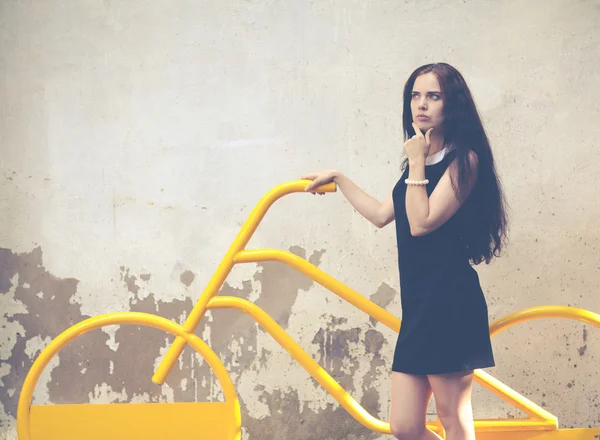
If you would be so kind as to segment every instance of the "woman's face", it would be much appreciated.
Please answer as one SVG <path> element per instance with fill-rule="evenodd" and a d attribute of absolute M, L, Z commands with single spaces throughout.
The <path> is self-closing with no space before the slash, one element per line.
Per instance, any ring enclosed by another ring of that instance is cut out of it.
<path fill-rule="evenodd" d="M 431 128 L 433 128 L 437 131 L 442 129 L 444 119 L 443 112 L 443 98 L 440 85 L 436 75 L 431 72 L 417 77 L 413 86 L 411 105 L 412 116 L 414 121 L 421 130 L 425 132 Z"/>

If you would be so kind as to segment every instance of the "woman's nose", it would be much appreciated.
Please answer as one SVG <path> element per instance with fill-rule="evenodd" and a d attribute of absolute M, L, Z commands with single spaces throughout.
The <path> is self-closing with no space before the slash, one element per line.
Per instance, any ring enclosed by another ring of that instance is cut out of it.
<path fill-rule="evenodd" d="M 423 97 L 419 102 L 419 109 L 425 109 L 427 108 L 426 101 Z"/>

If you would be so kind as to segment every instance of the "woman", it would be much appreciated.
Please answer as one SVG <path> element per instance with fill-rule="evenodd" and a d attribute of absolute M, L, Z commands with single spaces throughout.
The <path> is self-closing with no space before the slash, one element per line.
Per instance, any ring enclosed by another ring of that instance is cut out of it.
<path fill-rule="evenodd" d="M 488 140 L 467 84 L 461 74 L 449 64 L 438 63 L 421 66 L 409 76 L 404 91 L 403 124 L 405 137 L 403 173 L 387 200 L 380 202 L 363 191 L 347 177 L 334 169 L 302 176 L 312 181 L 305 189 L 313 193 L 320 185 L 334 181 L 354 208 L 369 221 L 380 228 L 395 220 L 397 237 L 403 319 L 395 350 L 392 368 L 391 431 L 400 440 L 431 440 L 440 438 L 426 427 L 426 408 L 433 392 L 438 416 L 449 440 L 475 440 L 471 399 L 473 370 L 494 366 L 494 360 L 489 333 L 487 306 L 477 274 L 472 265 L 498 257 L 506 236 L 506 217 L 503 197 Z"/>

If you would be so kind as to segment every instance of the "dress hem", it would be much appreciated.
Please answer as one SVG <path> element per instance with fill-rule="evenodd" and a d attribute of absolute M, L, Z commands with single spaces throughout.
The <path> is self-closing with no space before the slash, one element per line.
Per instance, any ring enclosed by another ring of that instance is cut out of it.
<path fill-rule="evenodd" d="M 448 374 L 461 372 L 468 371 L 472 371 L 478 369 L 482 369 L 495 367 L 495 363 L 485 363 L 487 364 L 474 365 L 470 366 L 468 365 L 464 365 L 460 367 L 455 368 L 425 371 L 419 370 L 418 372 L 414 370 L 400 368 L 396 368 L 392 367 L 392 372 L 396 372 L 413 375 L 427 375 Z"/>

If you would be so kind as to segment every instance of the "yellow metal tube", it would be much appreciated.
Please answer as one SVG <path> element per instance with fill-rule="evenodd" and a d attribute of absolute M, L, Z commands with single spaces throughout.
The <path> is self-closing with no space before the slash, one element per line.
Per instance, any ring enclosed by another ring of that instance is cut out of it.
<path fill-rule="evenodd" d="M 401 323 L 400 319 L 358 293 L 317 267 L 300 257 L 289 252 L 275 249 L 262 249 L 258 250 L 246 250 L 238 252 L 234 257 L 234 263 L 245 263 L 267 261 L 278 261 L 294 268 L 348 302 L 366 313 L 394 331 L 399 332 Z"/>
<path fill-rule="evenodd" d="M 298 180 L 281 184 L 270 191 L 258 202 L 244 224 L 203 292 L 184 323 L 185 330 L 189 333 L 194 332 L 205 312 L 208 301 L 217 294 L 233 265 L 233 256 L 245 247 L 269 208 L 277 200 L 288 193 L 305 192 L 305 187 L 311 182 L 307 180 Z M 154 383 L 163 384 L 176 361 L 181 354 L 185 346 L 185 339 L 177 337 L 156 370 L 152 378 Z M 316 191 L 323 192 L 335 192 L 337 187 L 335 183 L 330 183 L 317 188 Z"/>
<path fill-rule="evenodd" d="M 515 407 L 534 419 L 532 422 L 529 422 L 530 426 L 535 421 L 539 422 L 546 427 L 558 428 L 558 421 L 556 417 L 530 400 L 520 394 L 486 372 L 482 370 L 476 370 L 474 373 L 475 377 L 480 384 Z"/>
<path fill-rule="evenodd" d="M 563 306 L 539 306 L 512 313 L 493 322 L 490 326 L 490 333 L 493 337 L 502 331 L 520 323 L 536 319 L 551 318 L 563 318 L 576 320 L 587 323 L 596 327 L 600 327 L 600 315 L 596 313 L 583 309 Z M 486 388 L 506 401 L 535 419 L 548 426 L 558 427 L 558 421 L 556 417 L 536 404 L 510 388 L 500 381 L 482 370 L 475 370 L 475 379 Z"/>
<path fill-rule="evenodd" d="M 246 221 L 192 310 L 184 325 L 180 326 L 165 318 L 141 313 L 115 313 L 86 320 L 70 328 L 57 337 L 36 359 L 24 383 L 19 402 L 17 426 L 20 440 L 30 440 L 29 423 L 29 412 L 33 391 L 41 373 L 51 358 L 63 347 L 73 339 L 86 332 L 103 326 L 115 324 L 140 324 L 162 329 L 176 336 L 175 340 L 157 369 L 152 379 L 155 383 L 162 384 L 187 343 L 192 345 L 210 364 L 222 385 L 226 399 L 236 404 L 236 429 L 241 429 L 241 417 L 236 393 L 226 370 L 212 350 L 193 333 L 208 308 L 237 308 L 249 314 L 256 320 L 357 420 L 365 426 L 377 432 L 390 433 L 389 424 L 373 417 L 345 391 L 342 387 L 261 309 L 254 304 L 243 299 L 227 297 L 215 297 L 234 264 L 265 261 L 278 261 L 293 267 L 396 332 L 400 330 L 400 320 L 396 317 L 305 260 L 289 252 L 267 249 L 248 251 L 244 249 L 270 206 L 282 196 L 295 192 L 303 192 L 309 181 L 301 180 L 285 183 L 274 188 L 259 201 Z M 528 415 L 534 420 L 520 419 L 475 420 L 477 431 L 497 432 L 502 431 L 545 431 L 558 429 L 556 417 L 482 370 L 475 370 L 475 380 Z M 492 323 L 489 330 L 492 336 L 516 324 L 530 320 L 544 318 L 567 318 L 584 322 L 600 328 L 600 315 L 586 310 L 561 306 L 543 306 L 528 309 L 510 314 Z M 317 188 L 317 192 L 334 192 L 337 187 L 333 183 Z M 443 429 L 436 423 L 427 423 L 430 430 L 440 433 Z"/>
<path fill-rule="evenodd" d="M 346 411 L 367 428 L 382 433 L 391 433 L 389 424 L 374 417 L 370 414 L 343 388 L 311 357 L 302 349 L 296 341 L 292 338 L 265 312 L 255 304 L 247 300 L 235 297 L 217 296 L 209 301 L 208 307 L 212 309 L 233 308 L 240 310 L 251 316 L 322 386 L 335 398 Z"/>
<path fill-rule="evenodd" d="M 600 314 L 589 311 L 584 309 L 564 306 L 539 306 L 526 309 L 512 313 L 493 322 L 490 326 L 490 334 L 493 336 L 505 330 L 510 327 L 523 322 L 531 320 L 547 318 L 559 318 L 570 319 L 580 321 L 596 327 L 600 328 Z"/>
<path fill-rule="evenodd" d="M 279 261 L 296 269 L 355 306 L 398 333 L 401 321 L 395 316 L 375 304 L 304 259 L 289 252 L 273 249 L 261 249 L 259 250 L 244 250 L 237 253 L 234 257 L 234 263 L 245 263 L 265 261 Z M 557 425 L 557 418 L 547 411 L 492 376 L 481 370 L 475 370 L 475 380 L 494 393 L 524 412 L 535 420 L 520 422 L 516 420 L 511 420 L 511 427 L 515 424 L 524 423 L 523 427 L 527 429 L 555 429 Z M 522 320 L 530 319 L 536 313 L 517 314 L 509 322 L 501 321 L 507 325 L 514 323 L 517 317 Z M 479 424 L 480 428 L 487 428 L 497 426 L 501 428 L 506 424 L 487 423 L 483 425 Z M 549 313 L 549 309 L 544 308 L 545 313 Z M 553 314 L 558 312 L 554 309 Z M 541 309 L 537 313 L 542 313 Z"/>
<path fill-rule="evenodd" d="M 19 399 L 17 414 L 17 427 L 19 440 L 31 440 L 30 427 L 30 409 L 33 393 L 40 376 L 50 360 L 63 348 L 73 340 L 88 332 L 105 326 L 119 324 L 136 324 L 156 328 L 168 332 L 181 338 L 194 349 L 201 354 L 213 370 L 222 387 L 225 399 L 233 404 L 235 409 L 235 426 L 231 427 L 237 432 L 235 440 L 239 440 L 241 436 L 241 413 L 238 398 L 233 384 L 227 371 L 215 353 L 198 336 L 189 333 L 181 326 L 165 318 L 150 314 L 130 312 L 122 312 L 103 315 L 85 320 L 67 329 L 57 337 L 42 351 L 33 364 L 24 382 Z"/>
<path fill-rule="evenodd" d="M 543 432 L 544 431 L 553 431 L 557 429 L 556 424 L 549 421 L 545 421 L 522 419 L 502 419 L 484 419 L 474 420 L 474 427 L 477 432 L 494 432 L 527 431 Z"/>
<path fill-rule="evenodd" d="M 208 308 L 214 309 L 225 308 L 235 308 L 250 315 L 322 386 L 335 398 L 346 411 L 367 428 L 380 433 L 390 433 L 389 423 L 384 422 L 372 416 L 311 357 L 266 313 L 259 307 L 248 300 L 232 297 L 215 297 L 209 301 Z M 476 420 L 475 424 L 477 431 L 501 431 L 512 430 L 545 431 L 557 429 L 557 422 L 556 417 L 544 410 L 538 411 L 535 404 L 481 370 L 476 370 L 476 374 L 486 383 L 492 384 L 487 387 L 503 398 L 507 398 L 518 408 L 539 420 L 502 419 L 490 420 Z M 435 423 L 430 422 L 427 427 L 437 432 L 440 428 Z"/>

